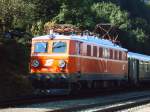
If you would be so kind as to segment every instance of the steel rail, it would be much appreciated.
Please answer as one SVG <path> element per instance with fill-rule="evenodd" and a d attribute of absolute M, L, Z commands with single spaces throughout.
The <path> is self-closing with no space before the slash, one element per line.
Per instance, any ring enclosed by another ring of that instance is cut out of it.
<path fill-rule="evenodd" d="M 47 112 L 73 112 L 86 111 L 91 110 L 93 112 L 112 112 L 121 110 L 130 108 L 135 107 L 140 105 L 144 105 L 145 104 L 150 103 L 150 95 L 148 96 L 144 96 L 138 97 L 140 96 L 136 97 L 136 96 L 132 98 L 122 99 L 117 101 L 113 101 L 102 103 L 92 104 L 86 105 L 82 105 L 70 107 L 66 108 L 53 110 Z"/>
<path fill-rule="evenodd" d="M 145 98 L 137 100 L 126 102 L 123 103 L 110 106 L 106 107 L 108 108 L 103 108 L 101 109 L 102 108 L 97 109 L 94 111 L 92 112 L 108 112 L 121 111 L 122 110 L 131 108 L 146 104 L 150 103 L 150 97 L 146 98 Z"/>

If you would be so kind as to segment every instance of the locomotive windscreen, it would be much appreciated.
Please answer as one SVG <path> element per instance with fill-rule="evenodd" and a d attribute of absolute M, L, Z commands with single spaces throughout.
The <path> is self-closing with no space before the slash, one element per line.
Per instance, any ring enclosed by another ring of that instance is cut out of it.
<path fill-rule="evenodd" d="M 57 42 L 53 42 L 52 51 L 54 53 L 65 53 L 67 48 L 66 49 L 67 45 L 66 42 L 62 42 L 61 41 Z"/>
<path fill-rule="evenodd" d="M 36 44 L 35 42 L 34 48 L 34 52 L 37 53 L 43 53 L 47 52 L 48 47 L 47 49 L 48 43 L 46 42 L 37 42 Z"/>

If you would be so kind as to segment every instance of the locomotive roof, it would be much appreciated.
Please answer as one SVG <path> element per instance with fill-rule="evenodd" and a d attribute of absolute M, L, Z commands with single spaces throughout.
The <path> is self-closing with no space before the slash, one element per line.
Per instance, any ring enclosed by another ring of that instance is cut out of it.
<path fill-rule="evenodd" d="M 33 40 L 36 40 L 41 39 L 39 40 L 44 39 L 53 39 L 51 38 L 56 39 L 64 39 L 73 40 L 77 40 L 83 42 L 92 43 L 100 45 L 105 47 L 112 48 L 120 50 L 127 51 L 127 49 L 121 47 L 113 43 L 112 42 L 112 41 L 104 39 L 100 39 L 100 38 L 94 36 L 84 35 L 85 36 L 77 35 L 68 35 L 70 36 L 66 35 L 52 34 L 50 35 L 38 36 L 33 38 Z"/>
<path fill-rule="evenodd" d="M 137 53 L 129 52 L 128 53 L 128 57 L 131 58 L 137 59 L 143 61 L 150 61 L 150 56 Z"/>

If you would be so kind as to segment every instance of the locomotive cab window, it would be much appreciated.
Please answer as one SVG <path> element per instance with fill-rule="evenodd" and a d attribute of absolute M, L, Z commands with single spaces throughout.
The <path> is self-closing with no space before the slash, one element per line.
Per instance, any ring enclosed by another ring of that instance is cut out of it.
<path fill-rule="evenodd" d="M 43 53 L 47 52 L 48 47 L 47 49 L 48 43 L 46 42 L 38 42 L 34 44 L 34 52 L 37 53 Z"/>
<path fill-rule="evenodd" d="M 66 42 L 62 42 L 61 41 L 57 42 L 53 42 L 52 47 L 52 52 L 55 53 L 65 53 L 67 48 L 67 46 Z"/>

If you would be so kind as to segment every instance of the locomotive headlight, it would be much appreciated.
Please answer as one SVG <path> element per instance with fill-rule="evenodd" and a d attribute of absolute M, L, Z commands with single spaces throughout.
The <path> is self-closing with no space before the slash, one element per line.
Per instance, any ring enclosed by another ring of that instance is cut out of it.
<path fill-rule="evenodd" d="M 66 64 L 67 63 L 63 60 L 59 60 L 59 66 L 60 68 L 64 68 Z"/>
<path fill-rule="evenodd" d="M 33 68 L 34 67 L 38 67 L 40 64 L 38 60 L 33 60 L 32 63 Z"/>

